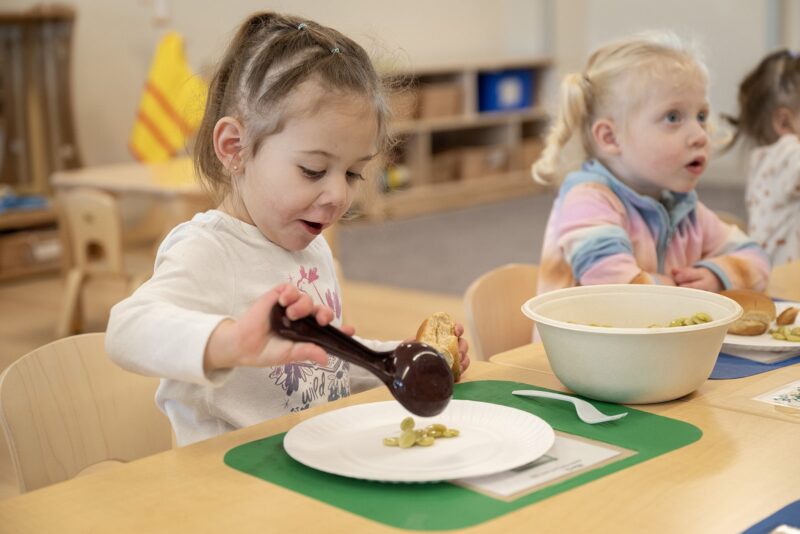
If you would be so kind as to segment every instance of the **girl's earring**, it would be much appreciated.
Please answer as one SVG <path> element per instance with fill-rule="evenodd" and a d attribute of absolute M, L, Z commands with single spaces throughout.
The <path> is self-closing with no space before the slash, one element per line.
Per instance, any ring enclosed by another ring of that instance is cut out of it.
<path fill-rule="evenodd" d="M 234 155 L 231 159 L 230 163 L 229 172 L 232 174 L 237 174 L 240 168 L 238 156 Z"/>

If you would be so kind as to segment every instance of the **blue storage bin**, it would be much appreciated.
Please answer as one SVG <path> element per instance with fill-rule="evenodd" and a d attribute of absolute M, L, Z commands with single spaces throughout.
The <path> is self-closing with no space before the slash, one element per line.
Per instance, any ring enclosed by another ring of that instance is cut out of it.
<path fill-rule="evenodd" d="M 483 72 L 478 74 L 478 107 L 480 112 L 511 110 L 532 107 L 534 99 L 534 70 L 515 69 L 490 72 Z"/>

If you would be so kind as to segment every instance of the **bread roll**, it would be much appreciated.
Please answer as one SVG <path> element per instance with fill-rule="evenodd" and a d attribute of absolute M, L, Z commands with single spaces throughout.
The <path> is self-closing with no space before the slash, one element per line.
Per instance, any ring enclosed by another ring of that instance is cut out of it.
<path fill-rule="evenodd" d="M 424 320 L 419 328 L 416 336 L 416 340 L 429 345 L 436 349 L 446 359 L 452 370 L 455 382 L 459 380 L 461 372 L 459 348 L 458 347 L 458 339 L 455 333 L 455 322 L 449 314 L 442 312 L 437 312 Z"/>
<path fill-rule="evenodd" d="M 776 308 L 774 302 L 766 295 L 760 292 L 740 289 L 742 290 L 724 290 L 719 293 L 734 300 L 740 304 L 744 311 L 743 316 L 731 325 L 727 333 L 739 335 L 753 336 L 762 334 L 766 332 L 770 324 L 776 317 Z"/>
<path fill-rule="evenodd" d="M 775 323 L 779 326 L 785 326 L 794 324 L 798 314 L 798 308 L 794 307 L 787 307 L 777 318 Z"/>

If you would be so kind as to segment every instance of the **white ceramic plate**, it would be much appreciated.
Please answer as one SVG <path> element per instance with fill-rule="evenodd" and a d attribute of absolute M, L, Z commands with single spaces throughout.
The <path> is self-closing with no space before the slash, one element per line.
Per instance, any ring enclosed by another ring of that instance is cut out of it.
<path fill-rule="evenodd" d="M 800 348 L 800 343 L 775 339 L 768 333 L 757 336 L 743 336 L 730 334 L 726 335 L 723 342 L 722 351 L 726 353 L 726 349 L 733 351 L 739 350 L 750 351 L 777 352 L 797 352 Z M 775 302 L 776 310 L 778 315 L 787 308 L 792 306 L 800 308 L 800 302 Z M 794 326 L 798 326 L 798 321 L 796 320 Z M 776 326 L 773 321 L 771 328 Z"/>
<path fill-rule="evenodd" d="M 486 475 L 501 472 L 529 463 L 546 453 L 553 444 L 555 437 L 552 427 L 540 418 L 524 411 L 496 404 L 464 400 L 452 400 L 443 413 L 430 418 L 414 417 L 417 428 L 440 422 L 461 432 L 457 438 L 439 438 L 432 446 L 403 449 L 383 445 L 383 437 L 398 436 L 400 421 L 411 414 L 394 401 L 357 405 L 318 415 L 293 427 L 284 437 L 284 448 L 291 457 L 309 467 L 340 476 L 386 482 L 430 482 Z"/>

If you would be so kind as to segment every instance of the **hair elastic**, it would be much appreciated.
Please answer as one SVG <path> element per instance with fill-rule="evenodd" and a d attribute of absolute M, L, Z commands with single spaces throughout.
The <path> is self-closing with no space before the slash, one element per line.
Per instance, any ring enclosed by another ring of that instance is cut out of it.
<path fill-rule="evenodd" d="M 302 30 L 306 28 L 307 26 L 307 24 L 303 22 L 303 23 L 298 24 L 297 29 L 298 30 Z"/>
<path fill-rule="evenodd" d="M 338 54 L 340 53 L 340 49 L 337 47 L 331 49 L 331 54 L 333 55 Z"/>

